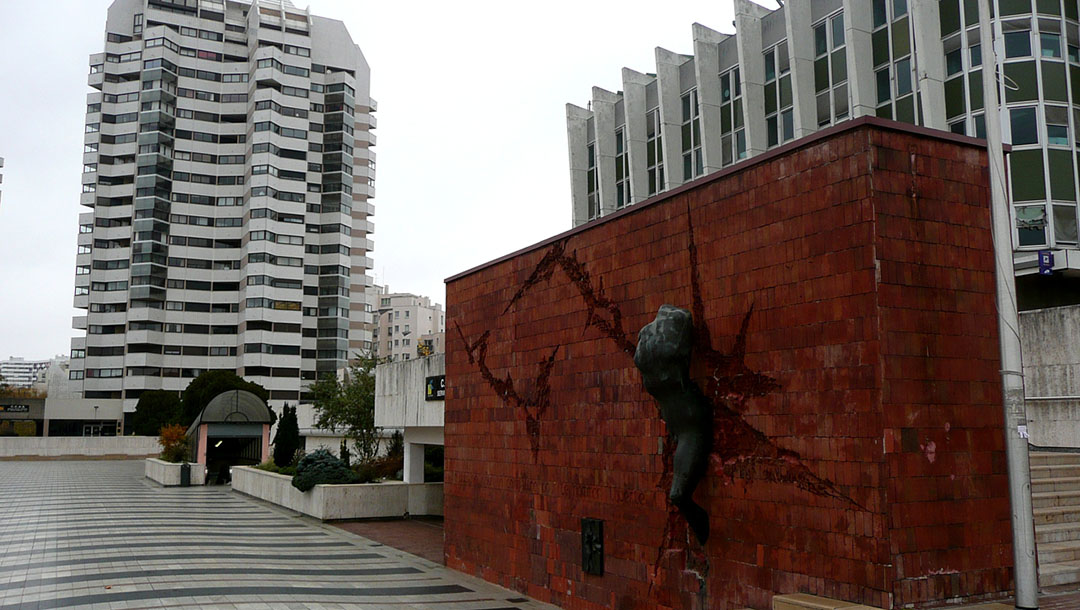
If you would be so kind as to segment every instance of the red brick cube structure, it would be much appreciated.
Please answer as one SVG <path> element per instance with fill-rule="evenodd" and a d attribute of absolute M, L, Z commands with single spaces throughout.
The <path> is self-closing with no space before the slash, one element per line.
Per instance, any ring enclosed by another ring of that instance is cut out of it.
<path fill-rule="evenodd" d="M 886 609 L 998 598 L 1011 589 L 1012 561 L 985 148 L 979 141 L 866 117 L 844 123 L 449 279 L 445 487 L 445 550 L 447 565 L 567 608 L 769 608 L 773 594 L 805 592 Z M 693 497 L 710 515 L 711 535 L 702 547 L 668 502 L 672 443 L 632 360 L 638 333 L 664 303 L 692 311 L 695 337 L 691 375 L 713 405 L 715 438 L 707 474 Z M 582 572 L 582 518 L 603 520 L 604 574 Z"/>

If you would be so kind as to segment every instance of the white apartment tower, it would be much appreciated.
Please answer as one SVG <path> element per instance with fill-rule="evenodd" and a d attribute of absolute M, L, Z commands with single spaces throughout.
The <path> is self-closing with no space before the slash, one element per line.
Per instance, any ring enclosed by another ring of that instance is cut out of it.
<path fill-rule="evenodd" d="M 369 278 L 373 206 L 375 102 L 369 96 L 369 65 L 342 22 L 312 15 L 284 0 L 115 0 L 108 10 L 105 52 L 91 56 L 84 147 L 84 163 L 74 305 L 88 311 L 73 322 L 87 333 L 72 340 L 70 379 L 80 384 L 83 398 L 122 399 L 129 413 L 144 390 L 182 390 L 204 370 L 230 370 L 267 388 L 274 402 L 299 400 L 310 381 L 344 367 L 350 351 L 370 347 L 372 322 L 365 296 Z"/>
<path fill-rule="evenodd" d="M 419 354 L 418 348 L 422 343 L 429 354 L 444 353 L 445 314 L 440 304 L 431 302 L 431 298 L 407 293 L 391 293 L 387 290 L 376 295 L 377 318 L 373 343 L 375 356 L 393 361 L 400 361 L 416 358 Z"/>
<path fill-rule="evenodd" d="M 723 34 L 696 23 L 692 27 L 693 54 L 684 55 L 656 47 L 654 74 L 622 69 L 622 90 L 616 93 L 594 87 L 588 109 L 567 104 L 573 225 L 580 225 L 846 120 L 871 115 L 979 138 L 985 135 L 981 73 L 985 60 L 996 57 L 1005 140 L 1011 143 L 1009 188 L 1018 276 L 1037 274 L 1037 250 L 1052 250 L 1055 270 L 1080 276 L 1080 246 L 1077 209 L 1080 142 L 1080 11 L 1077 0 L 991 0 L 996 55 L 982 52 L 979 37 L 978 1 L 972 0 L 790 0 L 774 11 L 749 0 L 735 0 L 735 34 Z"/>

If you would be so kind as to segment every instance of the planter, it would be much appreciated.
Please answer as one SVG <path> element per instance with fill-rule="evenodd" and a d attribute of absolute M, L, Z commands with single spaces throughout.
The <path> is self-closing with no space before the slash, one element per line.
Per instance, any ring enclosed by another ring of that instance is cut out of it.
<path fill-rule="evenodd" d="M 232 486 L 234 490 L 325 521 L 374 518 L 391 518 L 409 515 L 443 515 L 443 483 L 412 483 L 392 482 L 368 484 L 318 485 L 307 492 L 301 492 L 290 484 L 293 477 L 269 472 L 250 467 L 233 467 Z"/>
<path fill-rule="evenodd" d="M 150 479 L 164 486 L 179 486 L 181 482 L 181 472 L 182 464 L 168 462 L 155 458 L 146 458 L 145 463 L 145 476 Z M 193 486 L 205 484 L 206 470 L 204 465 L 190 462 L 191 472 L 190 484 Z"/>

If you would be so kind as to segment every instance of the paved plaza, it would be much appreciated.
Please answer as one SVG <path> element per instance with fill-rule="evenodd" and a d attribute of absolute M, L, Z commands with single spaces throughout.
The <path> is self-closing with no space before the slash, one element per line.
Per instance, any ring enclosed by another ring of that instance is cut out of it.
<path fill-rule="evenodd" d="M 512 592 L 444 568 L 433 562 L 265 504 L 223 488 L 162 488 L 143 478 L 143 461 L 0 461 L 0 610 L 67 608 L 436 608 L 444 610 L 495 610 L 552 608 Z"/>

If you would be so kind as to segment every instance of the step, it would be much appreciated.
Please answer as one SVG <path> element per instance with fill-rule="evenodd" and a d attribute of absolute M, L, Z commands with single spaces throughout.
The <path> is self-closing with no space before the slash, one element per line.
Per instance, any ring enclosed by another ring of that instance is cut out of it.
<path fill-rule="evenodd" d="M 1076 506 L 1065 506 L 1041 508 L 1033 510 L 1034 524 L 1037 529 L 1045 525 L 1060 524 L 1080 522 L 1080 505 Z"/>
<path fill-rule="evenodd" d="M 1080 464 L 1074 465 L 1052 465 L 1030 466 L 1030 475 L 1033 482 L 1040 480 L 1051 478 L 1057 478 L 1080 477 Z"/>
<path fill-rule="evenodd" d="M 1066 542 L 1060 542 L 1046 543 L 1037 545 L 1038 563 L 1040 567 L 1069 562 L 1076 562 L 1080 561 L 1080 541 L 1070 541 Z"/>
<path fill-rule="evenodd" d="M 1075 465 L 1080 464 L 1080 453 L 1064 452 L 1031 452 L 1029 455 L 1029 465 L 1034 466 L 1059 465 Z"/>
<path fill-rule="evenodd" d="M 1040 563 L 1039 568 L 1039 587 L 1045 587 L 1077 583 L 1080 582 L 1080 560 L 1074 561 L 1045 564 Z"/>
<path fill-rule="evenodd" d="M 1080 541 L 1080 522 L 1066 522 L 1068 523 L 1037 525 L 1035 527 L 1035 535 L 1037 544 Z"/>
<path fill-rule="evenodd" d="M 1080 491 L 1080 477 L 1054 477 L 1050 478 L 1032 479 L 1031 484 L 1031 489 L 1033 493 Z"/>
<path fill-rule="evenodd" d="M 1080 491 L 1052 491 L 1054 492 L 1031 493 L 1033 509 L 1053 507 L 1080 506 Z"/>

